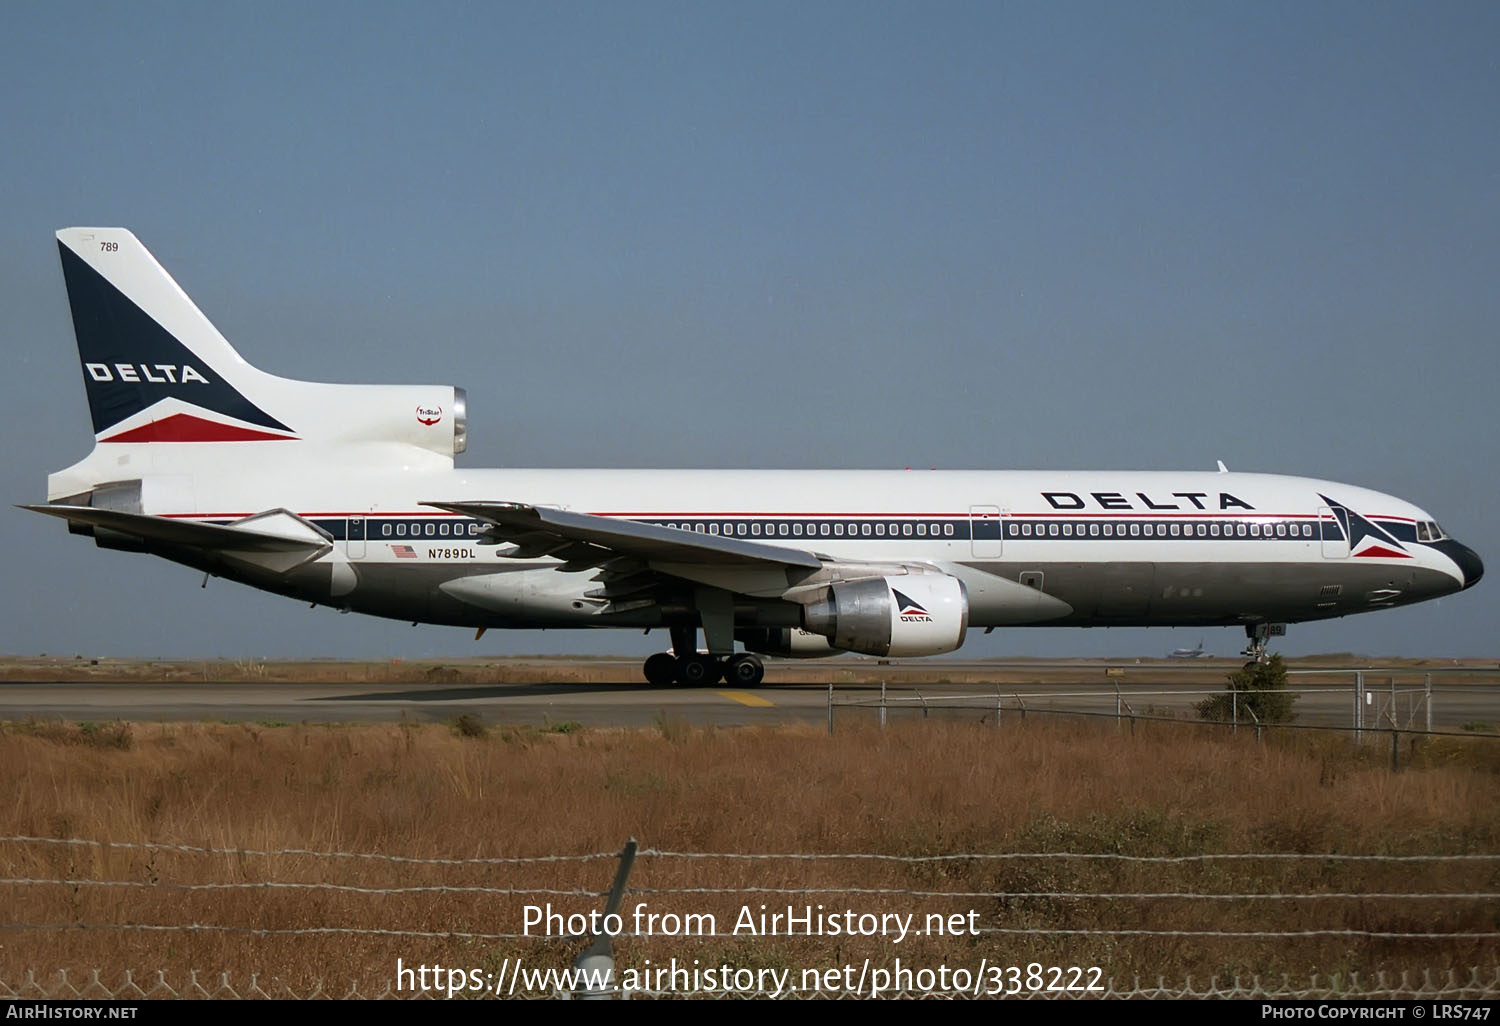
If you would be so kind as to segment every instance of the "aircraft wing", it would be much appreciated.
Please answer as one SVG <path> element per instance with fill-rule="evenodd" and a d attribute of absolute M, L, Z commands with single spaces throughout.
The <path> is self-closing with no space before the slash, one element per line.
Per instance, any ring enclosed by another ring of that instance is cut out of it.
<path fill-rule="evenodd" d="M 276 509 L 246 517 L 224 526 L 95 507 L 50 504 L 21 506 L 21 508 L 64 519 L 71 524 L 110 531 L 150 544 L 177 546 L 260 566 L 281 574 L 315 560 L 332 550 L 332 541 L 326 532 L 286 509 Z"/>
<path fill-rule="evenodd" d="M 469 516 L 490 524 L 488 534 L 516 546 L 509 554 L 521 559 L 550 555 L 582 568 L 599 565 L 621 556 L 641 560 L 663 570 L 676 565 L 723 568 L 819 570 L 824 561 L 810 551 L 640 523 L 633 521 L 511 502 L 425 502 L 421 504 Z"/>

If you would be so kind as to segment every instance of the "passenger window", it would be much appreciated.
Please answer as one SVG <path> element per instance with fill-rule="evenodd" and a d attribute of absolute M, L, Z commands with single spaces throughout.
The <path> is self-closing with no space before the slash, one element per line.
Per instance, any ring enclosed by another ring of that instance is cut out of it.
<path fill-rule="evenodd" d="M 1149 523 L 1144 525 L 1144 533 L 1146 537 L 1154 537 L 1154 525 Z"/>
<path fill-rule="evenodd" d="M 406 525 L 403 523 L 399 523 L 397 526 L 397 536 L 405 536 L 406 532 Z"/>
<path fill-rule="evenodd" d="M 944 525 L 944 532 L 945 536 L 954 536 L 954 526 L 950 523 Z"/>
<path fill-rule="evenodd" d="M 1048 533 L 1051 537 L 1055 537 L 1059 536 L 1059 525 L 1055 523 L 1049 525 Z"/>
<path fill-rule="evenodd" d="M 390 536 L 391 532 L 391 524 L 382 524 L 382 532 L 383 536 Z"/>
<path fill-rule="evenodd" d="M 913 532 L 911 523 L 906 523 L 902 525 L 902 535 L 910 537 Z"/>
<path fill-rule="evenodd" d="M 1140 535 L 1140 525 L 1134 523 L 1130 525 L 1130 536 L 1135 537 Z"/>

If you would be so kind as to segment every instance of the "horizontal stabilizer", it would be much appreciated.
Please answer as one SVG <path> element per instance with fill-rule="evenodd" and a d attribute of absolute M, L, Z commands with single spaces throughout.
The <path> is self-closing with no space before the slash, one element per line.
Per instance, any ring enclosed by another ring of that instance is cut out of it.
<path fill-rule="evenodd" d="M 197 549 L 283 573 L 319 558 L 333 549 L 331 538 L 325 532 L 288 510 L 276 509 L 253 515 L 227 525 L 206 524 L 156 516 L 83 506 L 55 505 L 26 505 L 21 508 L 64 519 L 72 523 L 119 533 L 151 543 Z"/>

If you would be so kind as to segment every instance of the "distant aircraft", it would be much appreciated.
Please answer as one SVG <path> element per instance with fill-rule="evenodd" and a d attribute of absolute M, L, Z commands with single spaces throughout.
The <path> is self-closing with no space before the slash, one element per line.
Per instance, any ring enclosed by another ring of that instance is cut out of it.
<path fill-rule="evenodd" d="M 142 551 L 302 601 L 401 620 L 478 628 L 666 628 L 673 649 L 646 659 L 644 673 L 654 683 L 758 685 L 765 671 L 758 654 L 920 656 L 956 651 L 970 628 L 1014 626 L 1242 626 L 1258 659 L 1287 622 L 1323 619 L 1432 599 L 1474 586 L 1483 573 L 1482 561 L 1420 508 L 1389 495 L 1328 481 L 1256 474 L 1038 471 L 470 470 L 453 465 L 466 445 L 466 392 L 456 387 L 322 384 L 275 377 L 245 362 L 133 235 L 121 228 L 69 228 L 57 233 L 96 446 L 81 462 L 48 477 L 48 505 L 25 507 L 58 517 L 102 548 Z"/>
<path fill-rule="evenodd" d="M 1206 656 L 1204 649 L 1204 642 L 1201 638 L 1196 647 L 1192 648 L 1179 648 L 1172 650 L 1169 654 L 1169 658 L 1186 659 L 1192 659 Z"/>

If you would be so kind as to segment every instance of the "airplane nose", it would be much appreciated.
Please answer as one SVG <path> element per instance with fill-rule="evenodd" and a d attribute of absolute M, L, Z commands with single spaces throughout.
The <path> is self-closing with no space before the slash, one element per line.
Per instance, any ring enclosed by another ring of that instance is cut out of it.
<path fill-rule="evenodd" d="M 1456 553 L 1455 559 L 1464 575 L 1464 589 L 1470 588 L 1479 581 L 1483 574 L 1484 570 L 1482 562 L 1475 551 L 1459 543 Z"/>
<path fill-rule="evenodd" d="M 1463 576 L 1462 590 L 1470 588 L 1480 580 L 1484 571 L 1482 562 L 1475 551 L 1453 539 L 1449 538 L 1436 543 L 1434 547 L 1447 556 L 1458 566 Z"/>
<path fill-rule="evenodd" d="M 1485 563 L 1478 560 L 1480 554 L 1465 544 L 1461 544 L 1451 538 L 1445 538 L 1437 544 L 1437 549 L 1458 564 L 1458 568 L 1464 575 L 1464 588 L 1473 588 L 1479 581 L 1479 577 L 1485 576 Z"/>

